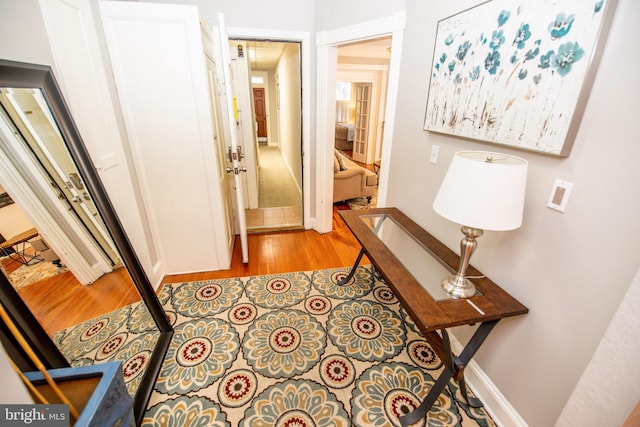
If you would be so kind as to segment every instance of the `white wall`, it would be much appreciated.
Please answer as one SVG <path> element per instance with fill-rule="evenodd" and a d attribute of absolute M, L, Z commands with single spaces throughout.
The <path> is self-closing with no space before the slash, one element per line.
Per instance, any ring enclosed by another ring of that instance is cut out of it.
<path fill-rule="evenodd" d="M 319 0 L 315 2 L 315 15 L 316 28 L 318 31 L 335 29 L 352 25 L 355 23 L 368 22 L 379 18 L 391 16 L 396 12 L 401 11 L 405 9 L 405 0 L 352 0 L 348 1 L 332 0 Z"/>
<path fill-rule="evenodd" d="M 300 190 L 302 190 L 302 167 L 301 139 L 302 135 L 301 124 L 301 95 L 300 90 L 301 86 L 300 73 L 300 49 L 298 44 L 287 44 L 278 63 L 276 72 L 278 76 L 280 96 L 280 108 L 279 112 L 280 124 L 279 134 L 280 138 L 280 148 L 283 158 L 293 175 Z"/>
<path fill-rule="evenodd" d="M 18 2 L 4 0 L 0 2 L 0 19 L 2 23 L 0 27 L 0 40 L 4 40 L 0 45 L 0 58 L 24 62 L 48 65 L 53 64 L 53 58 L 48 42 L 43 20 L 40 14 L 38 0 L 23 0 Z"/>
<path fill-rule="evenodd" d="M 275 73 L 273 69 L 265 73 L 268 79 L 268 90 L 269 112 L 268 122 L 269 124 L 269 133 L 268 137 L 270 145 L 279 145 L 280 136 L 279 131 L 279 119 L 277 111 L 277 103 Z"/>
<path fill-rule="evenodd" d="M 268 1 L 250 0 L 238 0 L 234 1 L 222 0 L 141 0 L 142 2 L 159 3 L 186 4 L 197 5 L 202 20 L 217 23 L 217 13 L 224 12 L 227 27 L 264 28 L 295 31 L 312 31 L 314 24 L 314 6 L 315 0 L 272 0 Z"/>
<path fill-rule="evenodd" d="M 3 379 L 3 385 L 0 389 L 0 403 L 5 404 L 33 404 L 34 402 L 26 387 L 18 375 L 12 367 L 9 361 L 9 357 L 3 345 L 0 345 L 0 375 Z"/>
<path fill-rule="evenodd" d="M 529 177 L 523 226 L 514 232 L 486 232 L 471 262 L 531 309 L 528 315 L 502 321 L 474 359 L 530 426 L 549 426 L 555 423 L 619 306 L 639 266 L 637 242 L 640 238 L 640 198 L 634 186 L 640 181 L 640 169 L 636 165 L 640 152 L 637 136 L 640 131 L 640 87 L 637 76 L 640 72 L 640 61 L 635 54 L 639 32 L 640 4 L 631 0 L 620 0 L 589 101 L 570 158 L 559 159 L 431 133 L 422 130 L 437 21 L 479 3 L 473 0 L 450 2 L 407 0 L 407 18 L 398 97 L 398 106 L 389 173 L 388 204 L 397 206 L 457 252 L 461 236 L 458 226 L 438 216 L 430 207 L 454 152 L 463 149 L 497 150 L 525 157 L 529 162 Z M 546 202 L 556 177 L 576 183 L 566 213 L 562 214 L 547 208 Z M 429 163 L 431 145 L 440 145 L 440 160 L 436 166 Z M 638 380 L 626 377 L 621 366 L 611 380 L 622 382 Z M 326 2 L 326 8 L 336 7 L 339 2 Z"/>

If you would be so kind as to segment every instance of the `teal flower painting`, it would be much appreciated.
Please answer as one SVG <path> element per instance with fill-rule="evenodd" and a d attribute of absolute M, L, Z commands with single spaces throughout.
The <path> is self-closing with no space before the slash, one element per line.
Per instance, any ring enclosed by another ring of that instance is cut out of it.
<path fill-rule="evenodd" d="M 580 117 L 574 114 L 578 102 L 589 89 L 593 78 L 589 69 L 598 65 L 589 61 L 593 53 L 603 46 L 605 23 L 609 21 L 615 5 L 609 0 L 558 0 L 551 2 L 526 2 L 522 0 L 493 0 L 439 21 L 435 41 L 424 129 L 499 144 L 561 156 L 567 156 L 571 147 L 570 135 L 575 135 Z"/>

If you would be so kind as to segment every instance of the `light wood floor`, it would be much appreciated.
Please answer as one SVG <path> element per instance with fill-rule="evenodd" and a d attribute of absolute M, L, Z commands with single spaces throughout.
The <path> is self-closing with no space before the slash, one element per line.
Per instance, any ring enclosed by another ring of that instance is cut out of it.
<path fill-rule="evenodd" d="M 314 231 L 294 231 L 274 233 L 253 234 L 248 236 L 249 253 L 250 262 L 246 264 L 241 263 L 241 249 L 238 241 L 235 245 L 231 268 L 227 270 L 208 272 L 173 275 L 166 276 L 162 284 L 187 281 L 269 274 L 296 271 L 301 271 L 348 266 L 352 265 L 360 250 L 360 246 L 337 213 L 338 209 L 334 208 L 333 219 L 333 231 L 325 234 L 320 234 Z"/>
<path fill-rule="evenodd" d="M 338 214 L 338 209 L 334 207 L 332 232 L 324 234 L 309 230 L 272 233 L 252 234 L 248 236 L 250 260 L 248 264 L 242 264 L 240 243 L 237 238 L 230 270 L 174 275 L 165 277 L 161 284 L 189 281 L 268 274 L 350 266 L 355 260 L 361 248 Z M 92 285 L 81 286 L 69 271 L 25 287 L 19 290 L 20 295 L 36 317 L 50 335 L 57 331 L 133 303 L 140 299 L 125 269 L 120 270 L 102 277 Z"/>

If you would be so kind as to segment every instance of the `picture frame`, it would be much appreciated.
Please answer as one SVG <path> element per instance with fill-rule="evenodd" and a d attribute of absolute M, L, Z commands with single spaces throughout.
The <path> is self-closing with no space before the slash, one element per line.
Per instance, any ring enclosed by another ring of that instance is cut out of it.
<path fill-rule="evenodd" d="M 538 1 L 512 0 L 491 0 L 438 21 L 424 125 L 425 130 L 561 157 L 569 156 L 583 114 L 615 8 L 616 0 L 542 0 Z"/>

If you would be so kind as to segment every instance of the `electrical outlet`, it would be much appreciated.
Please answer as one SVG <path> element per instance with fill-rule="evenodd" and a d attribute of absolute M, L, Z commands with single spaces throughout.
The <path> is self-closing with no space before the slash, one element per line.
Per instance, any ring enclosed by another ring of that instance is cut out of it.
<path fill-rule="evenodd" d="M 547 206 L 552 209 L 556 210 L 560 212 L 565 212 L 568 201 L 573 187 L 573 183 L 568 182 L 556 179 L 553 186 L 548 202 Z"/>
<path fill-rule="evenodd" d="M 435 164 L 439 163 L 438 162 L 439 146 L 435 145 L 433 145 L 431 151 L 430 159 L 430 163 Z"/>

